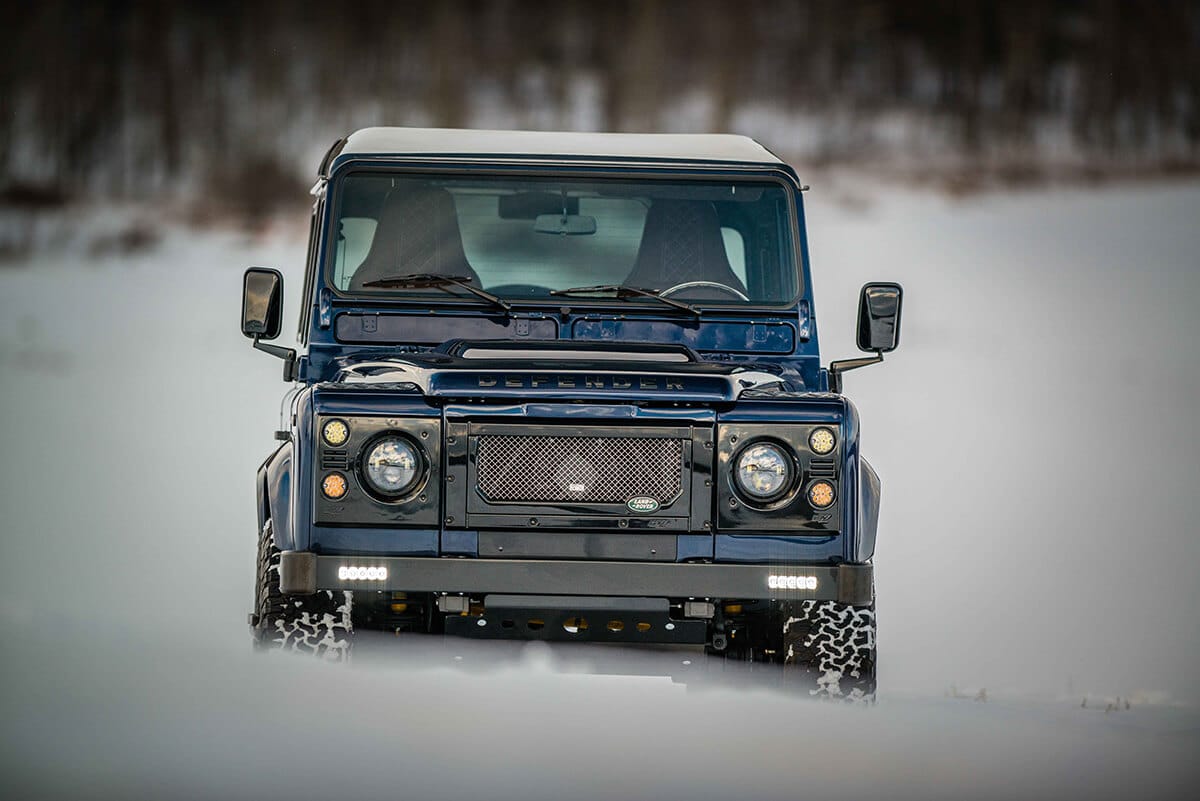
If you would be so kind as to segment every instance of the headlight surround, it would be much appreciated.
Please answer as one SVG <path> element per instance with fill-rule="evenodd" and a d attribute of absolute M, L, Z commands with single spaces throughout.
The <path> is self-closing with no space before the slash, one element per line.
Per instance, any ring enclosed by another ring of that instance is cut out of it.
<path fill-rule="evenodd" d="M 761 502 L 771 500 L 785 494 L 793 483 L 794 467 L 792 458 L 783 446 L 772 442 L 761 441 L 749 444 L 736 455 L 734 462 L 734 478 L 737 488 L 750 499 Z"/>
<path fill-rule="evenodd" d="M 367 485 L 374 493 L 388 499 L 400 497 L 409 493 L 415 488 L 424 475 L 424 463 L 419 448 L 405 437 L 389 433 L 369 443 L 363 452 L 362 473 Z"/>

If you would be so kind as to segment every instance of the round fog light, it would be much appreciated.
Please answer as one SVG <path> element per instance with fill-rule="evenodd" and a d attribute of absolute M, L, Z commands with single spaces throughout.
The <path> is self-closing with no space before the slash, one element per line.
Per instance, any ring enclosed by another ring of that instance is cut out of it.
<path fill-rule="evenodd" d="M 348 426 L 343 420 L 334 419 L 326 422 L 322 429 L 322 436 L 326 443 L 335 447 L 342 445 L 348 440 Z"/>
<path fill-rule="evenodd" d="M 348 487 L 347 479 L 343 474 L 335 472 L 326 475 L 322 481 L 322 493 L 328 498 L 334 500 L 340 499 L 346 494 Z"/>
<path fill-rule="evenodd" d="M 808 498 L 811 504 L 814 508 L 823 509 L 832 505 L 835 499 L 835 491 L 833 485 L 827 481 L 818 481 L 810 485 L 808 492 Z"/>
<path fill-rule="evenodd" d="M 809 444 L 811 449 L 816 453 L 820 455 L 825 455 L 829 453 L 834 449 L 836 442 L 835 435 L 830 428 L 820 427 L 813 430 L 809 438 Z"/>

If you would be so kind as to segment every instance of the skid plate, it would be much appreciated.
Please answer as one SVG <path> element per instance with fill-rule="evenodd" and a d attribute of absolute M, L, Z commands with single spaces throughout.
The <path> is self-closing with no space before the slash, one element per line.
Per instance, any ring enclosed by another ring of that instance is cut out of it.
<path fill-rule="evenodd" d="M 553 596 L 492 594 L 485 596 L 483 614 L 479 616 L 450 616 L 445 619 L 446 634 L 485 639 L 499 639 L 613 642 L 622 643 L 659 643 L 702 644 L 707 641 L 707 622 L 700 620 L 676 620 L 671 617 L 669 602 L 664 598 L 580 596 Z"/>

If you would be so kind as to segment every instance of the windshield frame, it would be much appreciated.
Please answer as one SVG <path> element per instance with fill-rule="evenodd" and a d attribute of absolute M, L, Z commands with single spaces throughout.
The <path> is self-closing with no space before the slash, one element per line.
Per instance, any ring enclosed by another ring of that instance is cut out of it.
<path fill-rule="evenodd" d="M 429 294 L 374 292 L 352 292 L 338 288 L 334 279 L 335 250 L 330 245 L 341 213 L 344 179 L 357 174 L 448 175 L 549 178 L 559 177 L 575 180 L 653 181 L 709 183 L 720 180 L 776 183 L 784 190 L 795 278 L 795 293 L 789 300 L 776 303 L 733 303 L 703 300 L 688 301 L 691 306 L 718 314 L 777 313 L 795 308 L 806 295 L 806 249 L 796 194 L 802 189 L 793 174 L 777 165 L 732 163 L 574 163 L 534 161 L 526 159 L 506 161 L 493 158 L 474 160 L 464 159 L 444 160 L 381 158 L 344 161 L 327 182 L 325 223 L 320 258 L 321 286 L 343 305 L 414 307 L 436 306 L 496 313 L 471 294 L 445 291 L 438 295 Z M 665 308 L 648 300 L 645 304 L 616 298 L 575 295 L 550 298 L 504 297 L 514 309 L 598 309 L 662 315 Z"/>

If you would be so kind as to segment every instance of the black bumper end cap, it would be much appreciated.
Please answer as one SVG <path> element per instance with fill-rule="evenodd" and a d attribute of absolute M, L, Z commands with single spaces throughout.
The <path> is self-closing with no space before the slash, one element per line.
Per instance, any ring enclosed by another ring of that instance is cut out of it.
<path fill-rule="evenodd" d="M 279 573 L 280 577 L 280 592 L 286 595 L 314 595 L 317 590 L 317 565 L 316 554 L 310 552 L 292 551 L 282 551 L 280 557 Z"/>
<path fill-rule="evenodd" d="M 870 606 L 874 599 L 873 574 L 873 564 L 853 564 L 843 563 L 838 565 L 838 601 L 843 604 L 862 607 Z"/>

